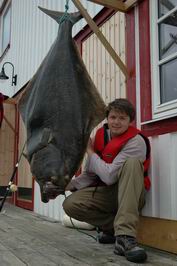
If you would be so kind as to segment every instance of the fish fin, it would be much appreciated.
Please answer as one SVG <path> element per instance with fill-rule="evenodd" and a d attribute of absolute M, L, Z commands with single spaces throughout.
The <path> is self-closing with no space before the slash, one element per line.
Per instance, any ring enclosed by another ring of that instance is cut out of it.
<path fill-rule="evenodd" d="M 25 158 L 26 159 L 28 160 L 28 158 L 27 154 L 23 152 L 22 154 Z"/>
<path fill-rule="evenodd" d="M 57 23 L 60 23 L 60 19 L 63 15 L 64 17 L 65 12 L 62 12 L 46 9 L 39 6 L 38 7 L 39 9 L 46 14 L 55 20 L 56 20 Z M 71 21 L 72 21 L 73 25 L 82 18 L 83 18 L 81 14 L 79 13 L 81 12 L 75 12 L 73 13 L 66 13 L 68 14 L 68 18 L 69 16 Z"/>
<path fill-rule="evenodd" d="M 73 25 L 81 19 L 83 18 L 83 17 L 79 11 L 78 12 L 70 13 L 69 14 L 71 18 Z"/>

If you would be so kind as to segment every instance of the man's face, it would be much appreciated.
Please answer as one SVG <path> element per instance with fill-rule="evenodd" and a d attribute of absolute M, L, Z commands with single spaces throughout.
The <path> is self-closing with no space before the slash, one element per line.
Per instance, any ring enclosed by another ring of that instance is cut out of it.
<path fill-rule="evenodd" d="M 130 124 L 130 117 L 124 112 L 122 112 L 111 110 L 109 114 L 107 119 L 108 121 L 108 126 L 110 130 L 111 136 L 112 138 L 120 135 L 124 133 L 128 128 Z"/>

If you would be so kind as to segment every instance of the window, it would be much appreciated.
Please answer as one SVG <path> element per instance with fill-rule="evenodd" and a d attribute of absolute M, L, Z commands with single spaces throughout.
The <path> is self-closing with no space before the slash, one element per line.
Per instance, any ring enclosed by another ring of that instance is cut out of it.
<path fill-rule="evenodd" d="M 152 83 L 153 113 L 155 118 L 177 114 L 177 0 L 151 0 L 151 12 L 150 16 L 151 26 L 151 52 L 152 74 Z"/>
<path fill-rule="evenodd" d="M 1 24 L 0 24 L 1 26 L 1 45 L 0 43 L 1 47 L 1 56 L 7 48 L 10 43 L 11 24 L 11 5 L 7 5 L 9 6 L 6 6 L 2 13 L 0 17 L 1 21 L 0 20 Z"/>

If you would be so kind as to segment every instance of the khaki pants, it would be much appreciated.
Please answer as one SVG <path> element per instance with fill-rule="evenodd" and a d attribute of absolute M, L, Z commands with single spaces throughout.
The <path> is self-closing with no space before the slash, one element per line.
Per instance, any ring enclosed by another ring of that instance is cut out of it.
<path fill-rule="evenodd" d="M 80 221 L 83 221 L 96 226 L 106 232 L 110 232 L 114 230 L 116 235 L 128 235 L 136 237 L 138 221 L 139 221 L 139 212 L 143 207 L 145 202 L 144 198 L 145 194 L 144 184 L 143 165 L 139 160 L 132 158 L 126 161 L 118 173 L 118 181 L 116 184 L 109 186 L 90 187 L 82 189 L 72 193 L 71 195 L 67 197 L 63 203 L 63 207 L 67 215 L 71 217 Z"/>

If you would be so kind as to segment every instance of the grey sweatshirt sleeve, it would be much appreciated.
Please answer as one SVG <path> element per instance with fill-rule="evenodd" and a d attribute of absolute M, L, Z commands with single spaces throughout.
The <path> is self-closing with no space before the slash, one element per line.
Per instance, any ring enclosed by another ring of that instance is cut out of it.
<path fill-rule="evenodd" d="M 117 173 L 125 161 L 129 158 L 136 158 L 142 161 L 143 162 L 146 158 L 146 145 L 144 139 L 139 135 L 138 135 L 131 139 L 130 139 L 118 154 L 115 158 L 111 164 L 104 161 L 96 154 L 95 153 L 91 155 L 89 159 L 88 172 L 92 172 L 99 176 L 102 181 L 108 185 L 111 185 L 117 182 Z"/>
<path fill-rule="evenodd" d="M 88 187 L 92 184 L 94 183 L 94 181 L 98 180 L 98 177 L 94 174 L 86 172 L 88 171 L 83 171 L 79 176 L 71 180 L 71 182 L 72 186 L 76 188 L 78 190 L 83 188 Z"/>
<path fill-rule="evenodd" d="M 78 189 L 80 189 L 88 186 L 92 184 L 97 178 L 96 176 L 100 176 L 99 177 L 105 184 L 110 185 L 115 184 L 118 180 L 117 181 L 118 176 L 117 173 L 125 161 L 129 158 L 136 158 L 142 161 L 143 162 L 146 158 L 146 145 L 144 139 L 139 135 L 138 135 L 133 138 L 129 140 L 115 158 L 112 163 L 107 163 L 104 161 L 95 153 L 88 157 L 86 164 L 85 171 L 79 176 L 75 179 L 72 180 L 72 184 Z"/>

